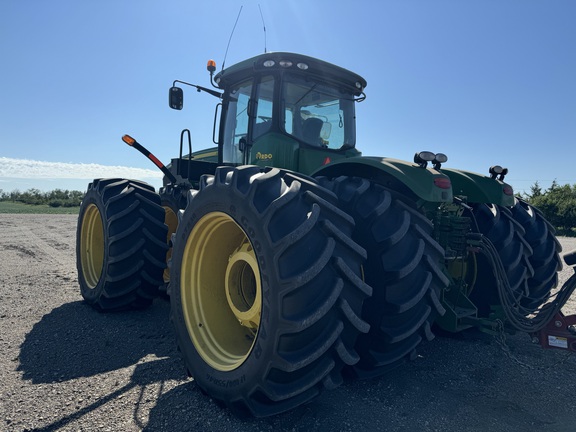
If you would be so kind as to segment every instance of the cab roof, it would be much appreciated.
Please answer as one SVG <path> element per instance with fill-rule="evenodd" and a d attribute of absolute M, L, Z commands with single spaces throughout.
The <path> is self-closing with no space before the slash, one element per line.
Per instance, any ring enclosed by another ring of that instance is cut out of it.
<path fill-rule="evenodd" d="M 222 89 L 228 86 L 242 81 L 258 73 L 268 71 L 272 72 L 276 71 L 281 73 L 290 71 L 304 75 L 309 74 L 317 78 L 327 81 L 335 82 L 339 84 L 343 84 L 356 90 L 354 94 L 360 95 L 367 84 L 366 80 L 359 75 L 346 69 L 324 61 L 315 58 L 300 54 L 285 52 L 273 52 L 259 55 L 233 65 L 223 70 L 216 75 L 214 79 L 215 83 Z"/>

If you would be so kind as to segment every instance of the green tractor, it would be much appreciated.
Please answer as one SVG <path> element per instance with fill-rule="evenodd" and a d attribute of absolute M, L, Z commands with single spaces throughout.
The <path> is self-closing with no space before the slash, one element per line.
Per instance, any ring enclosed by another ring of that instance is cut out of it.
<path fill-rule="evenodd" d="M 339 385 L 345 377 L 368 378 L 381 375 L 415 356 L 417 346 L 434 338 L 433 325 L 454 333 L 474 326 L 493 333 L 505 327 L 516 328 L 535 334 L 550 322 L 572 291 L 574 282 L 552 300 L 558 281 L 561 248 L 550 225 L 538 210 L 516 197 L 504 179 L 507 169 L 491 166 L 488 176 L 444 167 L 447 156 L 422 150 L 410 162 L 381 157 L 364 157 L 355 147 L 355 104 L 364 100 L 366 81 L 357 74 L 315 58 L 282 52 L 261 54 L 218 72 L 212 60 L 207 65 L 214 90 L 176 80 L 169 91 L 170 108 L 183 109 L 183 91 L 175 83 L 190 85 L 219 99 L 215 112 L 213 140 L 218 147 L 192 153 L 189 130 L 182 131 L 179 155 L 167 167 L 129 135 L 122 139 L 149 157 L 165 174 L 159 193 L 143 182 L 124 179 L 96 179 L 90 184 L 80 212 L 77 235 L 77 267 L 83 299 L 102 312 L 146 307 L 165 288 L 170 297 L 172 322 L 187 370 L 202 391 L 240 415 L 267 416 L 290 410 Z M 576 350 L 576 338 L 570 337 L 574 322 L 566 324 L 568 349 Z M 182 154 L 187 140 L 189 154 Z"/>

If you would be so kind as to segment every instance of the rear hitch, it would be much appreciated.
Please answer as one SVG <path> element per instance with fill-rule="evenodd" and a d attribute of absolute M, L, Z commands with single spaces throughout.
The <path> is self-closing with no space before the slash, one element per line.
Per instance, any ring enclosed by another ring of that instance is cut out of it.
<path fill-rule="evenodd" d="M 532 339 L 534 343 L 538 343 L 544 348 L 553 348 L 564 349 L 572 352 L 576 352 L 576 314 L 566 316 L 559 310 L 545 327 L 539 331 L 531 334 Z M 564 260 L 567 265 L 574 267 L 575 273 L 564 285 L 563 289 L 567 288 L 568 294 L 565 299 L 568 300 L 569 295 L 574 291 L 576 283 L 576 250 L 564 254 Z"/>
<path fill-rule="evenodd" d="M 558 312 L 548 324 L 543 329 L 538 332 L 530 334 L 534 343 L 538 343 L 544 348 L 556 348 L 576 352 L 576 314 L 572 315 L 566 316 L 561 312 Z"/>

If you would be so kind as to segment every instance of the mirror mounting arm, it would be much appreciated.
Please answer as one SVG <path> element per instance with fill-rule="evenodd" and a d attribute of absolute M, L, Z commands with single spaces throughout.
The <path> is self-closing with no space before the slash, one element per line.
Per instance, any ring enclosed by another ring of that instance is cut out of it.
<path fill-rule="evenodd" d="M 204 91 L 212 95 L 221 99 L 222 99 L 223 95 L 222 93 L 213 90 L 200 86 L 186 82 L 178 80 L 174 80 L 173 85 L 174 88 L 176 83 L 179 83 L 191 86 L 196 88 L 198 92 Z"/>

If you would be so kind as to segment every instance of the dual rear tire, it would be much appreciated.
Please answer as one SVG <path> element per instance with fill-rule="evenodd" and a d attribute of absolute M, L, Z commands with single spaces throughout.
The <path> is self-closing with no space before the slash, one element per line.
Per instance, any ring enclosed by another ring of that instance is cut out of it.
<path fill-rule="evenodd" d="M 561 247 L 554 235 L 554 229 L 538 210 L 521 199 L 517 199 L 515 205 L 509 208 L 492 204 L 476 204 L 473 211 L 479 232 L 486 236 L 494 244 L 507 275 L 509 284 L 517 303 L 527 314 L 537 309 L 548 300 L 551 292 L 558 284 L 557 272 L 562 268 L 560 257 Z M 478 259 L 477 280 L 471 294 L 471 298 L 478 308 L 480 316 L 488 316 L 493 310 L 492 306 L 499 305 L 496 276 L 487 259 L 481 256 Z"/>
<path fill-rule="evenodd" d="M 368 258 L 364 265 L 365 282 L 373 288 L 373 295 L 370 301 L 365 303 L 362 315 L 370 325 L 370 332 L 360 336 L 356 347 L 361 357 L 360 361 L 349 369 L 352 375 L 362 379 L 383 375 L 406 360 L 415 359 L 417 347 L 423 342 L 433 339 L 432 326 L 437 316 L 445 312 L 440 303 L 440 293 L 449 283 L 443 272 L 445 250 L 432 238 L 433 225 L 417 208 L 413 201 L 367 179 L 351 177 L 339 177 L 333 180 L 320 179 L 321 183 L 339 196 L 341 208 L 351 215 L 356 222 L 352 238 L 367 250 Z"/>
<path fill-rule="evenodd" d="M 215 175 L 202 177 L 199 191 L 191 191 L 186 210 L 180 213 L 179 225 L 175 235 L 171 274 L 171 312 L 179 346 L 190 374 L 201 389 L 239 415 L 266 416 L 289 410 L 312 399 L 328 388 L 341 384 L 344 367 L 357 363 L 359 359 L 355 346 L 358 335 L 368 331 L 369 326 L 362 318 L 362 305 L 372 291 L 361 279 L 361 266 L 366 254 L 350 237 L 354 224 L 352 219 L 337 207 L 335 197 L 310 179 L 277 169 L 263 169 L 249 166 L 237 168 L 219 167 Z"/>
<path fill-rule="evenodd" d="M 76 250 L 78 277 L 82 296 L 86 302 L 101 311 L 114 311 L 147 307 L 158 295 L 158 289 L 162 282 L 162 275 L 166 266 L 165 258 L 167 247 L 165 240 L 167 230 L 164 221 L 165 215 L 158 196 L 150 185 L 137 180 L 115 179 L 98 179 L 89 184 L 88 189 L 81 206 L 78 220 Z"/>

